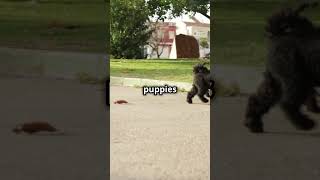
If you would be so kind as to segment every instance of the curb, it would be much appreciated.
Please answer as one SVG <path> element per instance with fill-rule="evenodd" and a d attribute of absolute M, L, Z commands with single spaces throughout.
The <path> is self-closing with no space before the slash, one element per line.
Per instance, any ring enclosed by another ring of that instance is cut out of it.
<path fill-rule="evenodd" d="M 134 87 L 151 86 L 162 86 L 166 85 L 177 86 L 179 90 L 189 91 L 191 89 L 192 85 L 191 83 L 187 83 L 170 81 L 154 80 L 150 79 L 132 78 L 115 77 L 111 76 L 110 79 L 110 83 L 111 85 L 120 86 Z"/>

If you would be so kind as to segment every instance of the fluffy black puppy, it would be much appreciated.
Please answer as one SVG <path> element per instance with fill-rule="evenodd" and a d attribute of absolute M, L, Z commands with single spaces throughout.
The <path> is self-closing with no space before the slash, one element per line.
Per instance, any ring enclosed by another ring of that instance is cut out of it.
<path fill-rule="evenodd" d="M 269 43 L 266 67 L 266 71 L 264 75 L 264 80 L 257 89 L 257 92 L 249 97 L 246 112 L 245 126 L 252 132 L 259 133 L 263 132 L 263 127 L 262 116 L 269 111 L 270 108 L 279 102 L 282 109 L 296 128 L 303 130 L 311 130 L 315 125 L 314 121 L 301 112 L 301 107 L 304 103 L 309 111 L 319 112 L 319 108 L 316 101 L 316 92 L 314 88 L 320 85 L 320 33 L 319 28 L 314 25 L 310 20 L 299 14 L 305 9 L 318 4 L 308 4 L 304 3 L 295 9 L 290 8 L 282 10 L 274 14 L 269 18 L 265 29 L 268 36 Z"/>
<path fill-rule="evenodd" d="M 192 99 L 195 95 L 199 95 L 198 96 L 202 102 L 207 103 L 209 99 L 205 98 L 205 95 L 211 99 L 215 96 L 214 84 L 214 80 L 213 80 L 210 75 L 210 71 L 206 66 L 205 68 L 205 64 L 198 64 L 193 67 L 193 71 L 194 75 L 192 88 L 190 92 L 188 92 L 187 97 L 187 101 L 190 105 L 192 103 Z"/>
<path fill-rule="evenodd" d="M 107 106 L 110 106 L 110 81 L 109 76 L 105 81 L 105 101 Z"/>

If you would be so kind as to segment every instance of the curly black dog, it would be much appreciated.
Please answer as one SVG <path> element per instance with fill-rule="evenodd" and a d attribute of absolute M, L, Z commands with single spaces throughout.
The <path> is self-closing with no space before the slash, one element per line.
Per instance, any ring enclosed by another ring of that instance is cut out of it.
<path fill-rule="evenodd" d="M 106 78 L 105 83 L 105 102 L 107 106 L 110 106 L 110 78 L 108 78 L 110 77 Z"/>
<path fill-rule="evenodd" d="M 198 96 L 202 102 L 206 103 L 209 101 L 205 96 L 205 95 L 211 99 L 215 96 L 214 84 L 214 80 L 211 78 L 210 71 L 206 66 L 205 68 L 205 64 L 198 64 L 193 67 L 193 70 L 194 76 L 192 88 L 190 92 L 188 92 L 187 97 L 187 101 L 190 105 L 192 103 L 192 99 L 195 95 L 199 95 Z"/>
<path fill-rule="evenodd" d="M 318 3 L 305 3 L 294 9 L 292 8 L 284 9 L 274 14 L 267 20 L 266 31 L 269 42 L 267 62 L 263 81 L 258 88 L 256 93 L 250 96 L 247 104 L 245 125 L 251 132 L 260 133 L 264 132 L 263 125 L 262 116 L 269 111 L 269 109 L 278 103 L 288 118 L 297 129 L 304 130 L 312 130 L 315 126 L 315 122 L 306 115 L 302 113 L 301 108 L 303 104 L 306 105 L 308 110 L 314 112 L 319 112 L 320 109 L 317 103 L 315 87 L 320 86 L 320 30 L 307 18 L 299 14 L 308 7 L 314 7 Z"/>

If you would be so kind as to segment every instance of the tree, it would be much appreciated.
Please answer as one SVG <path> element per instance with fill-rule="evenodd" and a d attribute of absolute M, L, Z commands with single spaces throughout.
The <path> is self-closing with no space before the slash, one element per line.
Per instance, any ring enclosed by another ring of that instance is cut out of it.
<path fill-rule="evenodd" d="M 208 39 L 206 38 L 200 38 L 199 41 L 200 46 L 203 48 L 209 48 L 209 46 Z"/>
<path fill-rule="evenodd" d="M 154 25 L 150 26 L 153 33 L 149 41 L 149 45 L 152 49 L 152 53 L 156 52 L 158 58 L 160 57 L 163 52 L 165 46 L 161 46 L 163 41 L 163 38 L 158 37 L 159 29 L 158 25 L 159 21 L 163 21 L 166 19 L 179 16 L 183 14 L 192 13 L 199 13 L 210 19 L 210 15 L 208 15 L 208 13 L 210 9 L 210 0 L 146 0 L 147 4 L 150 14 L 150 16 L 154 17 L 154 23 L 149 23 Z M 166 12 L 170 11 L 171 13 L 169 14 Z M 207 45 L 208 47 L 208 41 L 207 43 L 206 41 Z"/>
<path fill-rule="evenodd" d="M 209 19 L 210 19 L 210 15 L 208 15 L 210 8 L 210 0 L 184 0 L 186 4 L 185 7 L 185 11 L 190 12 L 196 12 L 201 14 Z"/>
<path fill-rule="evenodd" d="M 144 0 L 111 0 L 111 54 L 116 58 L 126 58 L 130 59 L 137 58 L 143 58 L 143 49 L 149 39 L 152 32 L 148 26 L 147 22 L 149 18 L 149 11 Z"/>
<path fill-rule="evenodd" d="M 158 17 L 162 20 L 168 18 L 166 14 L 167 14 L 167 11 L 171 10 L 171 16 L 176 17 L 181 15 L 184 14 L 192 12 L 195 13 L 199 13 L 210 19 L 210 15 L 208 15 L 210 8 L 210 1 L 212 0 L 148 0 L 147 3 L 152 14 L 157 16 Z"/>
<path fill-rule="evenodd" d="M 148 44 L 149 39 L 156 28 L 148 27 L 151 24 L 150 17 L 156 17 L 155 23 L 157 23 L 171 17 L 175 17 L 189 13 L 199 13 L 209 18 L 211 17 L 208 14 L 210 7 L 210 0 L 111 0 L 111 53 L 116 58 L 142 58 L 143 54 L 142 50 L 144 46 Z M 166 13 L 170 10 L 170 14 Z"/>
<path fill-rule="evenodd" d="M 164 49 L 165 46 L 163 44 L 164 40 L 164 36 L 163 32 L 161 28 L 161 24 L 158 22 L 154 22 L 156 23 L 152 23 L 151 28 L 152 32 L 153 32 L 148 42 L 148 44 L 151 48 L 152 50 L 151 55 L 155 52 L 157 56 L 157 58 L 160 58 L 163 53 Z"/>

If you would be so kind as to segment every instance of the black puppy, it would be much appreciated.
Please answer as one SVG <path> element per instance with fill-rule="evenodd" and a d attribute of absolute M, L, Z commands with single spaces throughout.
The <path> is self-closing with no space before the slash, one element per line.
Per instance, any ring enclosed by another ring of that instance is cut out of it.
<path fill-rule="evenodd" d="M 107 106 L 110 106 L 110 81 L 109 76 L 105 81 L 105 101 Z"/>
<path fill-rule="evenodd" d="M 187 102 L 191 104 L 192 103 L 192 99 L 195 95 L 199 95 L 198 96 L 202 102 L 207 103 L 209 99 L 205 98 L 205 95 L 211 99 L 215 96 L 214 84 L 214 80 L 211 78 L 210 71 L 206 66 L 205 68 L 205 64 L 198 64 L 193 67 L 193 71 L 194 75 L 192 88 L 190 92 L 188 92 L 187 97 Z"/>
<path fill-rule="evenodd" d="M 315 124 L 313 120 L 301 112 L 302 105 L 306 104 L 308 111 L 319 112 L 319 108 L 316 101 L 316 92 L 314 88 L 320 85 L 320 33 L 319 28 L 314 25 L 309 19 L 299 14 L 308 7 L 314 7 L 317 3 L 311 4 L 304 3 L 295 9 L 290 8 L 282 10 L 272 15 L 267 21 L 266 32 L 268 36 L 269 44 L 264 80 L 257 89 L 257 92 L 249 97 L 246 113 L 245 125 L 251 132 L 260 133 L 264 131 L 263 127 L 262 116 L 269 111 L 270 108 L 279 102 L 282 109 L 296 128 L 303 130 L 310 130 L 314 128 Z"/>

